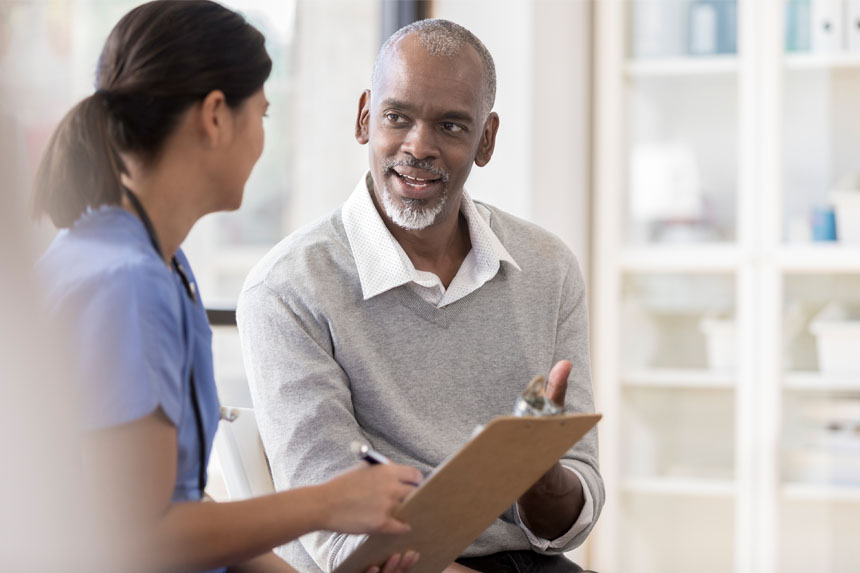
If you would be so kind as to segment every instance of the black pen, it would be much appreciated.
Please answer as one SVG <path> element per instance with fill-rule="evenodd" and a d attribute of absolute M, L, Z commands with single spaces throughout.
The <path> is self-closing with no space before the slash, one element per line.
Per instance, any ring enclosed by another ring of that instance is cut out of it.
<path fill-rule="evenodd" d="M 351 444 L 351 449 L 353 453 L 371 465 L 380 464 L 390 464 L 391 462 L 387 457 L 372 449 L 369 445 L 361 443 L 357 441 L 353 441 Z"/>

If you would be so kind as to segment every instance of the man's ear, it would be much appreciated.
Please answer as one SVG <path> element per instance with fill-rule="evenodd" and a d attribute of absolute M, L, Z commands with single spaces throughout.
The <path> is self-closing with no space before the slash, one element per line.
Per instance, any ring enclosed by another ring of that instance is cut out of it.
<path fill-rule="evenodd" d="M 475 159 L 475 164 L 480 167 L 485 166 L 490 160 L 494 151 L 496 136 L 499 126 L 499 117 L 497 113 L 491 111 L 484 125 Z"/>
<path fill-rule="evenodd" d="M 355 137 L 358 142 L 363 145 L 369 142 L 369 137 L 370 105 L 371 94 L 370 90 L 364 90 L 359 98 L 358 107 L 358 111 L 355 128 Z"/>
<path fill-rule="evenodd" d="M 210 148 L 214 148 L 225 141 L 229 141 L 232 133 L 232 117 L 223 92 L 219 90 L 214 90 L 205 97 L 200 105 L 200 128 L 203 133 L 205 141 Z"/>

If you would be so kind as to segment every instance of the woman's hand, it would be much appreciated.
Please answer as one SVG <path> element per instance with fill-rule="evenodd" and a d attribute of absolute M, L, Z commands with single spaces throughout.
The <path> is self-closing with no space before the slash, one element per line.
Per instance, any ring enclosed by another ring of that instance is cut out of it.
<path fill-rule="evenodd" d="M 369 568 L 365 573 L 408 573 L 417 562 L 419 557 L 419 553 L 412 551 L 407 551 L 405 555 L 401 558 L 401 554 L 395 554 L 390 557 L 382 567 L 376 566 Z"/>
<path fill-rule="evenodd" d="M 419 471 L 411 467 L 393 464 L 380 464 L 371 466 L 363 465 L 347 471 L 318 486 L 323 505 L 326 509 L 321 529 L 347 533 L 382 533 L 397 534 L 409 531 L 409 525 L 394 518 L 393 512 L 424 478 Z"/>

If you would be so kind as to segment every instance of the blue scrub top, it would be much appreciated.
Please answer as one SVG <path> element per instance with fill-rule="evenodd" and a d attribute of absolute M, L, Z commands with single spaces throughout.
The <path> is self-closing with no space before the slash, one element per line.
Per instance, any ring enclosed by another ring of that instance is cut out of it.
<path fill-rule="evenodd" d="M 84 426 L 90 430 L 102 429 L 142 419 L 160 408 L 178 430 L 177 473 L 172 502 L 201 499 L 198 481 L 201 447 L 205 449 L 207 462 L 219 419 L 219 406 L 214 379 L 210 327 L 200 299 L 192 303 L 178 274 L 166 265 L 153 248 L 144 226 L 136 216 L 119 207 L 110 206 L 88 211 L 70 228 L 61 231 L 36 265 L 49 313 L 69 329 L 69 340 L 75 361 L 75 381 L 86 392 Z M 199 444 L 196 421 L 189 383 L 192 367 L 206 444 Z M 185 255 L 180 249 L 176 256 L 196 290 L 197 285 Z"/>

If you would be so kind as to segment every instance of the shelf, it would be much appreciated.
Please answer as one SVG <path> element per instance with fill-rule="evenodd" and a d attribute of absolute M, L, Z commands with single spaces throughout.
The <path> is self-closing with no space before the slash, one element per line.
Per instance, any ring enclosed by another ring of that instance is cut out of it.
<path fill-rule="evenodd" d="M 736 74 L 739 69 L 737 56 L 715 56 L 684 57 L 670 58 L 638 59 L 628 60 L 625 66 L 625 74 L 629 79 L 640 78 L 677 77 L 693 76 L 697 77 L 727 75 Z"/>
<path fill-rule="evenodd" d="M 782 491 L 786 499 L 801 501 L 827 501 L 860 502 L 860 485 L 839 485 L 817 484 L 810 484 L 798 482 L 791 482 L 783 484 Z"/>
<path fill-rule="evenodd" d="M 721 244 L 703 245 L 627 247 L 621 253 L 620 267 L 623 271 L 632 272 L 667 272 L 690 273 L 723 273 L 737 270 L 740 260 L 740 251 L 736 246 Z"/>
<path fill-rule="evenodd" d="M 646 388 L 712 389 L 726 389 L 730 390 L 735 388 L 735 377 L 733 373 L 698 369 L 651 369 L 645 370 L 629 371 L 623 375 L 622 380 L 625 387 Z"/>
<path fill-rule="evenodd" d="M 786 390 L 809 392 L 822 392 L 851 391 L 860 392 L 860 375 L 848 375 L 840 376 L 826 375 L 816 371 L 796 371 L 786 373 L 784 377 L 783 386 Z"/>
<path fill-rule="evenodd" d="M 837 69 L 855 69 L 860 70 L 860 53 L 822 53 L 818 54 L 788 54 L 785 58 L 785 69 L 791 71 L 823 71 Z"/>
<path fill-rule="evenodd" d="M 845 570 L 860 571 L 860 546 L 851 538 L 860 506 L 860 478 L 855 483 L 857 458 L 837 450 L 841 443 L 823 431 L 829 417 L 849 410 L 860 393 L 860 376 L 818 373 L 819 356 L 807 324 L 828 301 L 855 302 L 860 272 L 860 244 L 812 242 L 808 217 L 840 179 L 853 168 L 850 142 L 857 139 L 860 124 L 849 111 L 860 90 L 860 52 L 785 53 L 785 25 L 806 16 L 785 10 L 784 2 L 737 2 L 735 20 L 739 54 L 685 58 L 685 44 L 709 16 L 704 8 L 695 23 L 682 8 L 645 8 L 645 2 L 595 2 L 595 112 L 593 297 L 596 329 L 594 359 L 597 398 L 608 417 L 605 477 L 609 487 L 603 528 L 594 545 L 594 569 L 618 571 L 712 571 L 777 573 L 789 562 L 798 571 L 839 563 Z M 636 145 L 666 146 L 666 166 L 652 165 L 670 189 L 674 145 L 693 157 L 704 200 L 703 218 L 714 222 L 710 234 L 684 219 L 644 209 L 650 187 L 629 182 L 640 173 Z M 734 339 L 724 345 L 738 364 L 733 371 L 712 371 L 718 342 L 703 333 L 703 321 L 712 317 L 734 323 Z M 724 564 L 702 558 L 726 547 L 733 549 Z M 659 58 L 630 57 L 648 51 L 678 56 Z"/>
<path fill-rule="evenodd" d="M 860 273 L 860 245 L 847 246 L 836 243 L 825 244 L 788 246 L 780 248 L 777 257 L 780 268 L 785 272 L 800 273 Z"/>
<path fill-rule="evenodd" d="M 725 480 L 682 478 L 661 478 L 631 478 L 623 481 L 622 488 L 626 493 L 639 494 L 705 497 L 733 497 L 736 491 L 736 487 L 733 481 Z"/>

